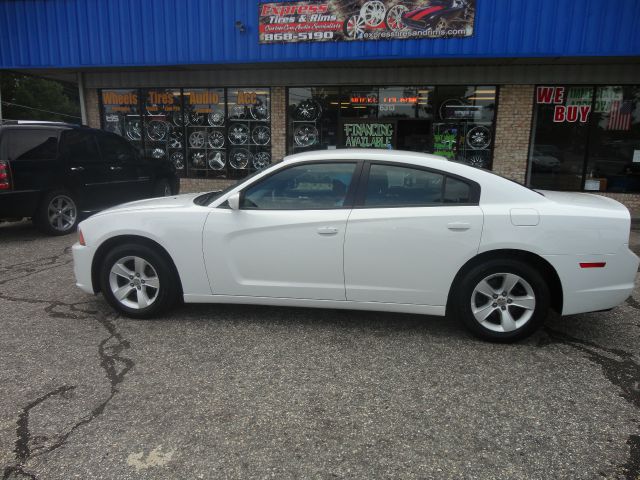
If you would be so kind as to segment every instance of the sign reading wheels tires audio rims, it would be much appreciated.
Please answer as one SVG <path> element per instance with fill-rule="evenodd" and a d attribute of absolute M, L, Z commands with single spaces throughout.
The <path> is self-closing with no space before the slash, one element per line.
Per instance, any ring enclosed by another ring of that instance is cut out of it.
<path fill-rule="evenodd" d="M 476 0 L 327 0 L 323 1 L 307 1 L 264 3 L 259 4 L 259 44 L 309 42 L 329 42 L 334 41 L 457 38 L 472 36 L 473 32 Z"/>

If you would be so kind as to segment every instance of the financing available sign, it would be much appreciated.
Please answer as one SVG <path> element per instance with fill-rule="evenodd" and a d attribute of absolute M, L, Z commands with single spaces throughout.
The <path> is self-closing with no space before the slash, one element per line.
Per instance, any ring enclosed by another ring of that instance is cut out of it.
<path fill-rule="evenodd" d="M 370 40 L 456 38 L 473 36 L 476 0 L 323 0 L 308 1 L 265 3 L 259 3 L 259 44 L 282 43 Z"/>

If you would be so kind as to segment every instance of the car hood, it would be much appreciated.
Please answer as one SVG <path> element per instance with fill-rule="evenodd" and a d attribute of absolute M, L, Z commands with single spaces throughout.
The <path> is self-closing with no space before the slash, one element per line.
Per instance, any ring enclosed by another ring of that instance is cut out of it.
<path fill-rule="evenodd" d="M 193 205 L 193 199 L 202 194 L 203 193 L 190 193 L 181 195 L 153 198 L 125 203 L 102 211 L 94 216 L 100 216 L 118 212 L 124 212 L 145 210 L 166 209 L 179 208 Z"/>

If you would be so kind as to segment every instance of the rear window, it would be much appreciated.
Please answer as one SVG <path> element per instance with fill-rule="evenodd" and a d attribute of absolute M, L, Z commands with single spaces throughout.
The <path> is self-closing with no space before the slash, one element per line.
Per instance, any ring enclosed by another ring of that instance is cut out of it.
<path fill-rule="evenodd" d="M 32 160 L 52 160 L 56 158 L 58 149 L 58 133 L 56 130 L 36 129 L 12 129 L 6 132 L 7 147 L 9 160 L 17 161 Z"/>

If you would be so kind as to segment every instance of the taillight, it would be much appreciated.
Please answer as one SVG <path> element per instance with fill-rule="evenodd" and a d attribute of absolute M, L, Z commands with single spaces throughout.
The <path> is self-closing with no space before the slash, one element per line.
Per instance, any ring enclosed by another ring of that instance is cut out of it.
<path fill-rule="evenodd" d="M 0 190 L 7 190 L 11 189 L 10 177 L 9 172 L 9 166 L 7 162 L 0 160 Z"/>
<path fill-rule="evenodd" d="M 78 229 L 78 241 L 80 245 L 85 246 L 86 246 L 85 240 L 81 229 Z"/>

